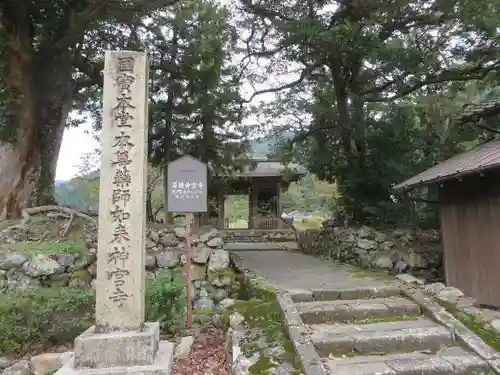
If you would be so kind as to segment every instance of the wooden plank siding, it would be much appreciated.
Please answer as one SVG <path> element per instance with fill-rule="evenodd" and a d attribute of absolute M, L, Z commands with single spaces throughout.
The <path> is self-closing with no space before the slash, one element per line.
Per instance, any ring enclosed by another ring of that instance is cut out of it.
<path fill-rule="evenodd" d="M 500 173 L 489 173 L 485 175 L 478 175 L 463 179 L 444 183 L 440 188 L 441 216 L 446 284 L 463 290 L 466 295 L 473 297 L 481 304 L 491 306 L 500 307 Z"/>

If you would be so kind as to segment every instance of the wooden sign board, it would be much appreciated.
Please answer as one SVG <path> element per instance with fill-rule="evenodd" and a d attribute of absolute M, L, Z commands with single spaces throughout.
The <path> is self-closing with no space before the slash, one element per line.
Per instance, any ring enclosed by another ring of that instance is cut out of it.
<path fill-rule="evenodd" d="M 207 165 L 196 158 L 186 155 L 175 160 L 168 164 L 168 175 L 167 179 L 168 193 L 167 206 L 168 212 L 191 213 L 207 212 L 208 191 L 207 186 Z"/>

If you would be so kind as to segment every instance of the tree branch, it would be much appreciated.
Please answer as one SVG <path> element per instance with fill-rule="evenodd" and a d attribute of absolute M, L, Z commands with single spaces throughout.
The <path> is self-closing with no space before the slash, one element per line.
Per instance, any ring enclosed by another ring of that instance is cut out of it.
<path fill-rule="evenodd" d="M 396 95 L 389 97 L 378 95 L 369 96 L 370 94 L 379 93 L 383 91 L 391 89 L 391 85 L 397 84 L 397 80 L 392 80 L 382 85 L 373 88 L 362 93 L 361 95 L 368 95 L 367 102 L 388 102 L 405 96 L 425 86 L 437 84 L 452 81 L 460 81 L 479 80 L 483 79 L 492 71 L 497 70 L 500 66 L 500 60 L 487 67 L 480 65 L 467 68 L 459 68 L 446 70 L 438 74 L 416 82 L 410 85 L 406 85 L 402 84 L 395 88 Z M 402 81 L 401 77 L 398 81 Z"/>
<path fill-rule="evenodd" d="M 304 81 L 305 79 L 309 77 L 313 70 L 321 66 L 324 62 L 317 62 L 315 65 L 309 66 L 302 70 L 300 77 L 296 80 L 278 87 L 275 87 L 267 89 L 259 90 L 255 92 L 251 95 L 249 99 L 243 99 L 243 103 L 248 103 L 252 101 L 256 96 L 268 93 L 274 93 L 293 88 Z"/>
<path fill-rule="evenodd" d="M 54 42 L 52 48 L 55 50 L 66 50 L 75 44 L 75 41 L 79 39 L 92 22 L 96 22 L 105 21 L 109 18 L 113 18 L 117 22 L 125 22 L 135 15 L 148 13 L 157 9 L 172 6 L 180 0 L 130 0 L 125 3 L 121 0 L 91 0 L 86 8 L 80 12 L 76 13 L 70 10 L 69 21 L 69 25 L 66 31 L 66 36 Z"/>

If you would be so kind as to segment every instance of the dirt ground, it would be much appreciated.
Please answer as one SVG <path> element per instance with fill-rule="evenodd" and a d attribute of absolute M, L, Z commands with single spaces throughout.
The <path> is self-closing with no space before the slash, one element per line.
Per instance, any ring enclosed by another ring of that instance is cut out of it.
<path fill-rule="evenodd" d="M 207 329 L 195 335 L 195 341 L 187 358 L 178 360 L 174 365 L 172 375 L 228 375 L 228 368 L 226 358 L 224 333 L 221 329 Z"/>

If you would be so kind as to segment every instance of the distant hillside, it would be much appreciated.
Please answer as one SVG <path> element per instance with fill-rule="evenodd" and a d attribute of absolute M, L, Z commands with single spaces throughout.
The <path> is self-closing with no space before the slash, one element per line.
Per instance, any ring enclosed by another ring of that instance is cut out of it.
<path fill-rule="evenodd" d="M 250 146 L 252 150 L 252 156 L 259 159 L 266 158 L 267 154 L 273 151 L 273 149 L 276 145 L 280 138 L 282 137 L 288 140 L 293 138 L 294 134 L 293 132 L 283 132 L 278 135 L 273 135 L 250 141 Z"/>

